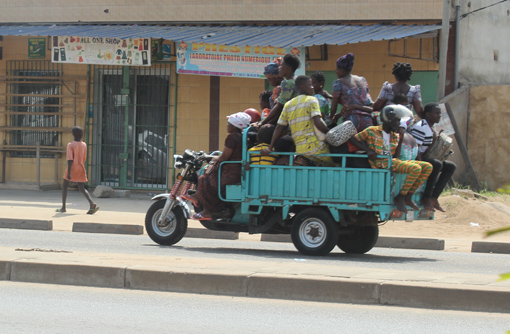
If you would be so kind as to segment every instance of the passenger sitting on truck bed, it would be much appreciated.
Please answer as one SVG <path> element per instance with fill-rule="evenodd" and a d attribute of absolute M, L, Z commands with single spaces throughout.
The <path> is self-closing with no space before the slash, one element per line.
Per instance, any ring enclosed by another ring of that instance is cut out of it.
<path fill-rule="evenodd" d="M 300 95 L 286 103 L 278 121 L 270 146 L 260 153 L 267 156 L 273 149 L 276 142 L 281 136 L 284 129 L 288 124 L 293 139 L 296 146 L 296 152 L 299 156 L 295 160 L 295 165 L 324 165 L 329 166 L 334 165 L 331 157 L 324 156 L 318 157 L 317 154 L 326 154 L 330 153 L 327 144 L 317 138 L 314 129 L 314 124 L 322 133 L 327 133 L 329 129 L 323 121 L 318 101 L 313 95 L 314 92 L 310 77 L 305 76 L 298 76 L 295 81 L 298 91 Z"/>
<path fill-rule="evenodd" d="M 415 191 L 426 181 L 432 170 L 432 165 L 426 162 L 413 160 L 407 161 L 403 161 L 395 157 L 400 157 L 405 130 L 400 127 L 401 118 L 408 116 L 412 116 L 412 112 L 406 113 L 404 109 L 391 105 L 383 108 L 380 115 L 382 125 L 369 127 L 351 138 L 350 142 L 361 150 L 366 151 L 372 168 L 388 168 L 388 159 L 382 158 L 378 159 L 376 155 L 383 155 L 392 156 L 392 171 L 399 173 L 408 174 L 401 189 L 399 194 L 395 197 L 394 202 L 398 210 L 403 212 L 407 211 L 406 204 L 416 210 L 420 208 L 413 202 L 412 197 Z"/>
<path fill-rule="evenodd" d="M 257 145 L 249 149 L 250 152 L 256 151 L 260 151 L 269 147 L 275 128 L 275 126 L 271 124 L 266 124 L 261 126 L 257 134 Z M 262 155 L 260 153 L 256 154 L 250 154 L 250 164 L 273 165 L 277 159 L 277 155 Z"/>

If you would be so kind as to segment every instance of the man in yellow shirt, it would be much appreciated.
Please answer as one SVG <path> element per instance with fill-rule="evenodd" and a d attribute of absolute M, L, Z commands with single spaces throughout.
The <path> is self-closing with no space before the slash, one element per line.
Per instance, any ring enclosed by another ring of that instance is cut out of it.
<path fill-rule="evenodd" d="M 316 155 L 330 153 L 328 145 L 324 141 L 320 141 L 317 137 L 314 130 L 314 126 L 323 133 L 327 133 L 329 129 L 322 120 L 322 116 L 317 98 L 313 96 L 314 92 L 310 77 L 306 76 L 298 76 L 295 81 L 296 86 L 300 95 L 287 102 L 284 107 L 279 119 L 269 147 L 260 153 L 266 155 L 272 151 L 275 143 L 282 135 L 286 126 L 289 126 L 292 137 L 296 146 L 296 152 L 299 156 L 296 159 L 296 164 L 327 166 L 333 165 L 332 157 L 320 157 Z"/>

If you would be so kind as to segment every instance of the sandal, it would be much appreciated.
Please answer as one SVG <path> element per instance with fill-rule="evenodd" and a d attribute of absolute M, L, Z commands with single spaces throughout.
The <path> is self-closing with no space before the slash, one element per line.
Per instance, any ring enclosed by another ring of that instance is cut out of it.
<path fill-rule="evenodd" d="M 192 219 L 202 221 L 208 221 L 214 219 L 211 217 L 204 217 L 199 213 L 194 214 L 191 218 Z"/>
<path fill-rule="evenodd" d="M 89 209 L 89 211 L 87 211 L 87 214 L 91 215 L 95 213 L 99 210 L 99 207 L 96 205 L 95 204 L 94 208 Z"/>

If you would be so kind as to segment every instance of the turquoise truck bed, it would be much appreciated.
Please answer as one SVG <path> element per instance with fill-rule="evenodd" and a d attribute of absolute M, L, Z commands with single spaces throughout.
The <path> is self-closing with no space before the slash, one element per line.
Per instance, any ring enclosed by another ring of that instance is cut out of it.
<path fill-rule="evenodd" d="M 406 175 L 393 173 L 388 169 L 356 168 L 345 167 L 347 157 L 360 157 L 360 155 L 331 155 L 343 157 L 342 167 L 317 167 L 270 165 L 249 165 L 249 152 L 245 150 L 243 154 L 243 160 L 239 162 L 228 161 L 223 163 L 242 163 L 242 181 L 240 185 L 228 185 L 224 201 L 241 203 L 241 214 L 259 214 L 264 206 L 282 207 L 284 218 L 293 205 L 321 206 L 327 207 L 338 222 L 341 217 L 342 211 L 369 211 L 378 213 L 381 221 L 392 219 L 398 220 L 433 219 L 433 214 L 427 210 L 409 211 L 412 216 L 408 217 L 397 210 L 393 203 L 395 195 L 395 190 L 401 188 Z M 419 205 L 423 186 L 416 193 L 414 199 Z"/>

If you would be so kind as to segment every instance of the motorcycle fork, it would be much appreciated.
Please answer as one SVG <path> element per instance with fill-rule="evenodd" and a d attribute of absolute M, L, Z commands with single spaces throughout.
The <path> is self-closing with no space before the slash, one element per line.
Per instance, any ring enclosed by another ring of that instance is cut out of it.
<path fill-rule="evenodd" d="M 186 165 L 186 168 L 181 172 L 180 176 L 174 184 L 172 188 L 166 201 L 161 214 L 157 222 L 158 225 L 163 225 L 167 215 L 174 208 L 177 201 L 176 195 L 183 182 L 183 178 L 182 176 L 186 175 L 187 172 L 189 168 L 189 165 Z M 183 188 L 186 188 L 187 184 L 186 186 Z"/>

